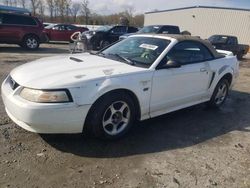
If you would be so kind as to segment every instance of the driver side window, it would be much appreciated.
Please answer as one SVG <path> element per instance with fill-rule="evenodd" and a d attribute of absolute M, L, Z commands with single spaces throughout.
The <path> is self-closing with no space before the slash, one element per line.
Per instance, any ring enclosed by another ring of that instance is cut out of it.
<path fill-rule="evenodd" d="M 167 61 L 171 60 L 179 63 L 182 65 L 197 63 L 213 59 L 213 57 L 211 53 L 204 45 L 199 42 L 193 41 L 183 41 L 185 42 L 180 42 L 173 47 L 171 51 L 167 54 Z"/>
<path fill-rule="evenodd" d="M 55 26 L 54 25 L 53 30 L 59 30 L 59 27 L 61 26 Z"/>
<path fill-rule="evenodd" d="M 126 33 L 126 28 L 128 27 L 119 26 L 114 27 L 111 31 L 111 33 L 116 34 L 121 34 Z"/>

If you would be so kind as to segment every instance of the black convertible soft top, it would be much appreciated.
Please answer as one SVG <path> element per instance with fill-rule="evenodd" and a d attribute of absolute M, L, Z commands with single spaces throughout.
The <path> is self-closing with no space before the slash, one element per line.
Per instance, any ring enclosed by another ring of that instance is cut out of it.
<path fill-rule="evenodd" d="M 180 42 L 181 41 L 196 41 L 201 43 L 209 49 L 212 54 L 213 54 L 214 58 L 221 58 L 225 56 L 221 54 L 216 51 L 216 50 L 211 43 L 207 40 L 200 39 L 199 37 L 192 36 L 188 35 L 184 35 L 168 34 L 142 34 L 144 35 L 153 36 L 151 35 L 156 36 L 163 36 L 173 38 Z"/>

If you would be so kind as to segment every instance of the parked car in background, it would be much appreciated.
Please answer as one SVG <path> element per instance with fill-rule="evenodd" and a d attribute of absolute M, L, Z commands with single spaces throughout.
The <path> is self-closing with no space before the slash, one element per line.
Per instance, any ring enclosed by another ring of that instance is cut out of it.
<path fill-rule="evenodd" d="M 89 45 L 90 45 L 93 50 L 101 49 L 119 40 L 119 37 L 127 33 L 133 33 L 138 31 L 139 30 L 135 27 L 127 26 L 104 26 L 97 29 L 97 30 L 86 32 L 85 34 L 88 40 Z"/>
<path fill-rule="evenodd" d="M 159 33 L 168 34 L 180 34 L 180 30 L 178 26 L 170 25 L 149 25 L 151 26 L 146 26 L 139 30 L 138 32 L 134 33 L 130 33 L 123 35 L 119 37 L 119 40 L 122 40 L 134 34 L 152 33 L 161 34 Z"/>
<path fill-rule="evenodd" d="M 0 43 L 15 44 L 17 44 L 27 49 L 33 50 L 38 48 L 40 44 L 40 43 L 45 41 L 45 38 L 43 34 L 43 30 L 44 28 L 42 24 L 39 20 L 38 18 L 23 14 L 4 13 L 0 13 Z"/>
<path fill-rule="evenodd" d="M 43 31 L 46 37 L 48 42 L 51 41 L 71 41 L 71 39 L 70 38 L 73 33 L 78 32 L 83 32 L 88 31 L 88 28 L 84 27 L 78 27 L 74 25 L 68 24 L 57 24 L 55 25 L 51 24 L 44 28 L 44 31 Z"/>
<path fill-rule="evenodd" d="M 232 51 L 234 55 L 236 55 L 238 59 L 242 59 L 244 55 L 246 55 L 248 53 L 249 49 L 249 45 L 238 44 L 238 40 L 236 36 L 222 35 L 214 35 L 210 37 L 208 39 L 216 49 L 226 50 L 228 51 Z"/>
<path fill-rule="evenodd" d="M 8 115 L 14 122 L 28 131 L 40 133 L 80 133 L 87 130 L 92 132 L 96 137 L 107 139 L 114 139 L 123 136 L 133 126 L 134 120 L 144 120 L 194 105 L 206 102 L 213 107 L 219 107 L 225 102 L 230 88 L 235 82 L 239 73 L 239 64 L 232 52 L 223 51 L 224 55 L 217 52 L 208 41 L 202 40 L 195 37 L 176 35 L 148 35 L 144 34 L 130 37 L 106 48 L 95 55 L 86 53 L 75 55 L 66 55 L 41 59 L 34 62 L 22 65 L 14 69 L 4 81 L 1 88 L 3 100 Z"/>
<path fill-rule="evenodd" d="M 53 24 L 53 26 L 57 24 L 53 23 L 43 22 L 44 29 L 45 28 L 49 26 L 51 27 Z"/>

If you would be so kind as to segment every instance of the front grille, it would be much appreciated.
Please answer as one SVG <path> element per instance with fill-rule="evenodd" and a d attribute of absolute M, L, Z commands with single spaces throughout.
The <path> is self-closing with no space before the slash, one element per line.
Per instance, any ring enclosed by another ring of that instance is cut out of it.
<path fill-rule="evenodd" d="M 12 89 L 14 90 L 18 87 L 20 86 L 11 76 L 10 79 L 10 84 Z"/>

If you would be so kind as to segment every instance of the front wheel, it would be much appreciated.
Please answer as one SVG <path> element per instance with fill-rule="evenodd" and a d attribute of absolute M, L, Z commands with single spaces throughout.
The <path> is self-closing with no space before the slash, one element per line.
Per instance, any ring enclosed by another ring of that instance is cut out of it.
<path fill-rule="evenodd" d="M 101 41 L 101 49 L 102 49 L 110 45 L 110 43 L 109 42 L 104 40 L 105 41 Z"/>
<path fill-rule="evenodd" d="M 237 59 L 240 60 L 244 59 L 243 58 L 243 56 L 244 52 L 239 52 L 237 55 Z"/>
<path fill-rule="evenodd" d="M 229 84 L 227 79 L 224 79 L 220 80 L 216 87 L 212 96 L 209 102 L 208 103 L 209 106 L 214 107 L 220 107 L 225 101 L 228 95 L 229 88 Z"/>
<path fill-rule="evenodd" d="M 132 125 L 134 121 L 135 117 L 135 111 L 132 99 L 124 93 L 110 94 L 106 95 L 99 100 L 91 109 L 88 116 L 87 125 L 91 131 L 96 137 L 104 139 L 116 139 L 126 134 Z"/>

